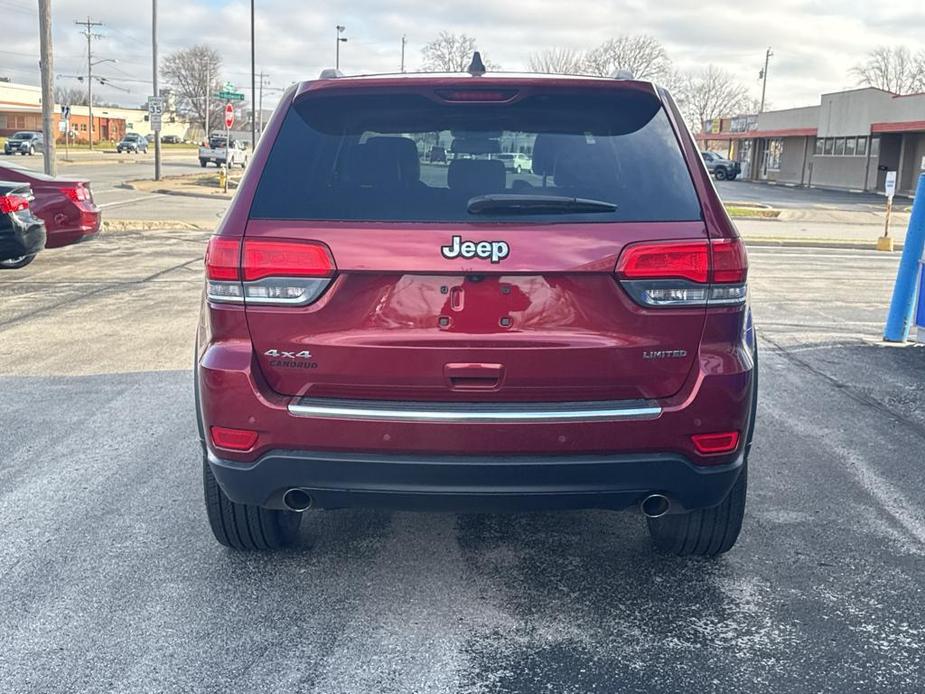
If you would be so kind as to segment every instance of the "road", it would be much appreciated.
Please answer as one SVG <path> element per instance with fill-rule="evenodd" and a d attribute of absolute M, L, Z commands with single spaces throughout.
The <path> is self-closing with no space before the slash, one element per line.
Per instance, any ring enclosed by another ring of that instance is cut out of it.
<path fill-rule="evenodd" d="M 153 155 L 105 154 L 102 160 L 87 161 L 75 158 L 73 163 L 58 162 L 58 176 L 87 178 L 90 182 L 95 201 L 103 209 L 103 218 L 108 221 L 129 222 L 162 222 L 171 220 L 208 229 L 212 228 L 227 207 L 226 201 L 160 195 L 133 190 L 124 184 L 133 179 L 153 178 Z M 201 172 L 195 150 L 169 151 L 162 159 L 162 177 Z M 0 158 L 0 166 L 9 163 L 41 171 L 43 164 L 41 156 Z"/>
<path fill-rule="evenodd" d="M 811 207 L 842 210 L 854 210 L 873 209 L 879 211 L 884 208 L 885 199 L 882 195 L 874 193 L 859 193 L 811 188 L 798 188 L 782 185 L 775 185 L 759 182 L 737 180 L 735 181 L 716 181 L 715 185 L 723 199 L 729 201 L 762 203 L 777 208 L 786 209 Z M 906 206 L 909 200 L 897 197 L 896 206 Z"/>
<path fill-rule="evenodd" d="M 869 252 L 754 248 L 750 284 L 761 337 L 761 395 L 745 528 L 736 549 L 716 561 L 686 560 L 654 555 L 640 515 L 599 511 L 508 516 L 337 511 L 307 517 L 298 546 L 277 554 L 236 555 L 213 542 L 203 512 L 190 369 L 206 231 L 112 232 L 91 243 L 47 253 L 25 270 L 0 275 L 0 402 L 6 442 L 0 477 L 0 690 L 12 692 L 518 692 L 922 692 L 925 652 L 925 475 L 924 348 L 885 347 L 878 341 L 897 257 Z"/>

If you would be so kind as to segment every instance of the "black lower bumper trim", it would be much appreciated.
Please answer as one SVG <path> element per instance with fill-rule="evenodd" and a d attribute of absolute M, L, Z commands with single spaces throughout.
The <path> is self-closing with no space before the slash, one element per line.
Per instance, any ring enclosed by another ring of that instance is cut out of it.
<path fill-rule="evenodd" d="M 225 461 L 208 454 L 209 466 L 227 496 L 236 502 L 282 509 L 285 491 L 300 487 L 312 496 L 315 508 L 374 507 L 409 510 L 488 511 L 599 508 L 620 509 L 637 504 L 650 493 L 662 493 L 672 501 L 672 512 L 715 506 L 720 503 L 734 484 L 742 467 L 743 458 L 721 466 L 696 466 L 676 454 L 625 454 L 582 456 L 499 456 L 495 457 L 370 455 L 295 451 L 272 451 L 253 463 Z"/>

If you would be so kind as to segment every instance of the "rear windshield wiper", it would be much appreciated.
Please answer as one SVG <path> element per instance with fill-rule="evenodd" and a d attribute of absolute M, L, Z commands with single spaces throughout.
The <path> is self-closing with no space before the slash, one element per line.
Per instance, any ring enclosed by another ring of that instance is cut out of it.
<path fill-rule="evenodd" d="M 546 195 L 489 194 L 472 197 L 468 202 L 468 212 L 472 214 L 532 214 L 605 213 L 617 211 L 617 204 L 604 201 L 564 196 Z"/>

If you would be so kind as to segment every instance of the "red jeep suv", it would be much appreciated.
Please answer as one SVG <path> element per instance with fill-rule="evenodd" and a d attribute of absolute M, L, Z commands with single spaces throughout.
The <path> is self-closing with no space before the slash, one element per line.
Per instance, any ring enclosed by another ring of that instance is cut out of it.
<path fill-rule="evenodd" d="M 290 87 L 274 114 L 227 214 L 207 246 L 205 287 L 196 348 L 195 384 L 208 519 L 218 542 L 237 549 L 267 549 L 293 542 L 304 510 L 352 507 L 465 511 L 639 508 L 659 549 L 678 554 L 714 555 L 731 549 L 741 529 L 756 398 L 756 344 L 747 297 L 745 248 L 719 200 L 696 146 L 668 92 L 647 82 L 604 78 L 462 74 L 343 77 L 335 73 Z M 529 169 L 507 170 L 499 153 L 519 153 Z M 446 150 L 445 161 L 428 156 L 436 147 Z"/>

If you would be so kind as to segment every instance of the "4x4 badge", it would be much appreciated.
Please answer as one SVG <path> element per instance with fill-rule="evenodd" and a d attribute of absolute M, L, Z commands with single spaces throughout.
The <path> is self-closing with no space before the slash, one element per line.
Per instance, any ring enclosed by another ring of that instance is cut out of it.
<path fill-rule="evenodd" d="M 310 351 L 304 350 L 297 353 L 289 351 L 283 351 L 275 349 L 271 349 L 264 352 L 265 356 L 276 358 L 276 357 L 293 359 L 297 358 L 308 359 L 312 356 Z"/>
<path fill-rule="evenodd" d="M 441 247 L 441 254 L 448 259 L 454 259 L 460 257 L 467 259 L 477 258 L 489 260 L 492 264 L 498 263 L 509 255 L 510 249 L 508 244 L 503 241 L 463 241 L 460 235 L 454 235 L 450 244 Z"/>

